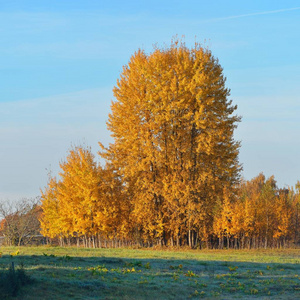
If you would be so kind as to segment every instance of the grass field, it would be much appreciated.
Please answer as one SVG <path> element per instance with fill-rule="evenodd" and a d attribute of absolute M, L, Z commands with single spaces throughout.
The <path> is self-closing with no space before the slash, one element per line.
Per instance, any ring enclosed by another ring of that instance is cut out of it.
<path fill-rule="evenodd" d="M 0 271 L 7 269 L 13 261 L 16 269 L 23 264 L 25 272 L 33 279 L 32 283 L 23 287 L 16 299 L 162 299 L 232 299 L 236 298 L 251 299 L 300 299 L 300 250 L 291 249 L 281 250 L 204 250 L 170 251 L 123 249 L 94 249 L 47 247 L 1 247 Z"/>

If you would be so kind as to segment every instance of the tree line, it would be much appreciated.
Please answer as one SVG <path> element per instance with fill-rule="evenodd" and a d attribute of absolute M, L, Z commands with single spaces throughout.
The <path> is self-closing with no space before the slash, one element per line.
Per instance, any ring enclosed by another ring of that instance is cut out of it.
<path fill-rule="evenodd" d="M 52 239 L 56 238 L 62 243 L 75 243 L 90 247 L 96 247 L 138 244 L 145 246 L 162 245 L 217 248 L 230 247 L 240 248 L 285 246 L 298 240 L 299 189 L 278 189 L 273 177 L 266 179 L 262 174 L 247 183 L 240 178 L 242 168 L 238 160 L 240 143 L 234 140 L 234 131 L 241 119 L 235 112 L 237 108 L 229 98 L 230 94 L 221 65 L 211 52 L 197 44 L 190 48 L 176 39 L 169 47 L 155 48 L 150 55 L 139 49 L 124 67 L 114 90 L 115 99 L 111 105 L 111 111 L 107 124 L 115 141 L 106 148 L 100 143 L 101 148 L 100 155 L 106 162 L 104 167 L 97 164 L 90 148 L 80 146 L 72 148 L 66 160 L 60 164 L 61 171 L 58 177 L 49 178 L 48 186 L 42 192 L 42 233 Z"/>
<path fill-rule="evenodd" d="M 295 188 L 278 188 L 274 176 L 267 178 L 261 173 L 250 181 L 243 180 L 236 185 L 234 194 L 225 190 L 223 198 L 218 199 L 213 209 L 211 218 L 207 219 L 204 228 L 197 227 L 198 221 L 192 224 L 193 228 L 190 236 L 189 231 L 191 224 L 184 222 L 186 216 L 179 213 L 177 217 L 182 223 L 179 232 L 170 230 L 168 224 L 160 224 L 158 219 L 153 219 L 152 236 L 149 232 L 147 215 L 150 211 L 145 211 L 137 220 L 134 210 L 134 203 L 114 170 L 102 167 L 96 163 L 94 157 L 89 148 L 77 147 L 70 151 L 66 162 L 61 163 L 62 170 L 60 179 L 51 178 L 42 195 L 42 207 L 43 211 L 41 219 L 42 234 L 48 237 L 50 241 L 58 242 L 62 245 L 75 244 L 86 247 L 154 246 L 158 245 L 173 246 L 189 246 L 193 248 L 230 248 L 241 249 L 296 246 L 300 238 L 299 226 L 300 218 L 300 181 L 296 184 Z"/>

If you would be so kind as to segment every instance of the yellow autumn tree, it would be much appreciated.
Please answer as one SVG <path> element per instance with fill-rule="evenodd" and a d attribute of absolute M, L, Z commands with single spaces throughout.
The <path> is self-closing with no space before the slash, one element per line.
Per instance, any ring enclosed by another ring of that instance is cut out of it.
<path fill-rule="evenodd" d="M 71 148 L 65 161 L 60 163 L 61 172 L 59 182 L 54 178 L 50 178 L 47 186 L 42 193 L 42 206 L 43 212 L 41 220 L 42 232 L 45 236 L 52 238 L 59 237 L 62 245 L 66 240 L 69 243 L 76 238 L 78 246 L 81 240 L 84 246 L 89 247 L 103 246 L 101 242 L 117 238 L 127 238 L 130 231 L 130 223 L 129 219 L 130 209 L 123 192 L 122 184 L 115 171 L 107 165 L 106 169 L 97 164 L 90 148 L 81 146 Z"/>
<path fill-rule="evenodd" d="M 219 241 L 219 248 L 223 248 L 225 245 L 224 241 L 226 238 L 226 247 L 229 248 L 230 246 L 230 241 L 232 237 L 235 237 L 235 243 L 237 235 L 238 237 L 239 232 L 237 224 L 238 222 L 237 216 L 235 210 L 234 204 L 235 204 L 234 200 L 234 195 L 231 191 L 230 193 L 224 188 L 223 200 L 218 208 L 217 213 L 214 219 L 213 226 L 214 234 L 218 237 Z"/>
<path fill-rule="evenodd" d="M 231 224 L 232 228 L 231 232 L 235 239 L 237 238 L 238 247 L 256 248 L 263 247 L 265 248 L 285 245 L 292 239 L 293 225 L 293 204 L 295 203 L 296 195 L 292 189 L 278 189 L 273 175 L 267 179 L 262 172 L 261 174 L 249 181 L 242 181 L 237 197 L 232 209 L 232 220 Z"/>
<path fill-rule="evenodd" d="M 138 50 L 130 59 L 128 65 L 123 67 L 123 71 L 114 90 L 115 101 L 111 105 L 111 112 L 109 116 L 108 127 L 112 134 L 115 142 L 102 154 L 115 168 L 123 181 L 123 185 L 131 200 L 136 229 L 144 239 L 165 243 L 187 244 L 192 247 L 202 241 L 207 242 L 212 230 L 215 207 L 217 197 L 222 198 L 224 187 L 229 190 L 238 182 L 240 167 L 238 163 L 238 155 L 239 143 L 234 140 L 233 133 L 240 118 L 233 114 L 236 108 L 229 99 L 229 91 L 226 87 L 222 68 L 211 52 L 197 44 L 189 50 L 184 43 L 176 41 L 166 48 L 156 48 L 149 56 L 142 50 Z"/>
<path fill-rule="evenodd" d="M 40 218 L 41 230 L 41 234 L 50 238 L 54 238 L 63 235 L 63 229 L 59 221 L 60 217 L 59 205 L 58 198 L 58 183 L 55 177 L 53 178 L 50 177 L 47 186 L 44 191 L 42 189 L 41 191 L 42 213 Z"/>
<path fill-rule="evenodd" d="M 275 239 L 277 247 L 286 247 L 288 242 L 292 240 L 296 241 L 295 236 L 295 232 L 293 224 L 294 218 L 296 211 L 294 205 L 297 198 L 297 194 L 295 194 L 294 188 L 282 188 L 284 189 L 279 189 L 278 194 L 277 200 L 274 205 L 274 212 L 275 218 L 274 223 L 273 238 Z"/>
<path fill-rule="evenodd" d="M 94 220 L 97 225 L 99 244 L 102 245 L 101 240 L 105 239 L 112 240 L 130 238 L 131 227 L 129 219 L 130 211 L 131 211 L 128 200 L 124 194 L 122 184 L 120 179 L 110 165 L 106 165 L 106 167 L 100 169 L 99 178 L 99 192 L 97 209 Z"/>
<path fill-rule="evenodd" d="M 99 169 L 95 161 L 94 155 L 91 152 L 90 148 L 84 147 L 74 147 L 69 153 L 65 161 L 60 164 L 61 171 L 60 174 L 62 184 L 58 187 L 60 208 L 60 221 L 69 236 L 84 236 L 89 242 L 95 243 L 95 237 L 98 231 L 97 225 L 94 220 L 99 202 L 98 203 L 99 193 L 99 182 L 100 180 Z"/>

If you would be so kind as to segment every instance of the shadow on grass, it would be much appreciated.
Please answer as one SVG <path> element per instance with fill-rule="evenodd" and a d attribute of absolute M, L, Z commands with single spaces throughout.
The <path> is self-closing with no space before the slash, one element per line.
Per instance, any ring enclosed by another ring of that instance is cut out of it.
<path fill-rule="evenodd" d="M 43 255 L 20 256 L 12 257 L 6 254 L 0 258 L 0 266 L 3 270 L 13 260 L 16 266 L 23 264 L 27 274 L 34 280 L 34 284 L 24 287 L 24 292 L 21 299 L 162 299 L 215 298 L 234 297 L 238 298 L 276 297 L 276 299 L 299 299 L 300 287 L 299 264 L 285 263 L 263 263 L 241 262 L 214 260 L 214 261 L 187 259 L 163 259 L 157 258 L 139 259 L 112 257 L 101 257 L 59 256 L 44 253 Z"/>
<path fill-rule="evenodd" d="M 26 285 L 33 283 L 33 279 L 29 276 L 28 276 L 25 271 L 22 262 L 16 270 L 15 271 L 14 262 L 12 262 L 10 266 L 8 268 L 4 268 L 0 269 L 0 291 L 1 299 L 9 299 L 15 297 L 16 297 L 21 294 L 21 288 Z"/>

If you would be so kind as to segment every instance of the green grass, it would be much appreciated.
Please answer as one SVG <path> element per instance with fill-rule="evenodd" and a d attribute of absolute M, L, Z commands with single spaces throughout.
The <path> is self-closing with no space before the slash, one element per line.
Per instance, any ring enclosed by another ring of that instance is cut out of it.
<path fill-rule="evenodd" d="M 16 299 L 159 299 L 232 299 L 236 298 L 251 299 L 300 299 L 300 250 L 295 249 L 277 250 L 201 250 L 171 251 L 124 249 L 93 249 L 49 247 L 1 247 L 0 269 L 7 269 L 13 260 L 16 267 L 23 264 L 26 272 L 35 283 L 22 287 L 22 293 Z"/>

